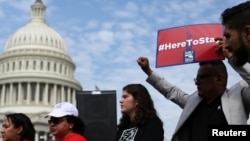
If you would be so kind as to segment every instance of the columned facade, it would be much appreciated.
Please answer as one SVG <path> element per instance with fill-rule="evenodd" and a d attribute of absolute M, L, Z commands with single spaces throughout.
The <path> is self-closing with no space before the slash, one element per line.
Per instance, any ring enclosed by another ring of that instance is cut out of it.
<path fill-rule="evenodd" d="M 59 85 L 51 83 L 27 82 L 14 82 L 10 83 L 2 84 L 0 87 L 1 106 L 16 105 L 30 104 L 35 105 L 54 105 L 62 101 L 68 101 L 74 103 L 75 103 L 75 91 L 74 89 L 67 86 Z M 58 91 L 58 93 L 53 95 L 53 91 Z"/>
<path fill-rule="evenodd" d="M 82 86 L 80 84 L 74 77 L 74 72 L 76 67 L 71 58 L 67 53 L 67 48 L 64 41 L 58 33 L 48 26 L 45 19 L 45 12 L 46 8 L 42 1 L 43 0 L 36 0 L 31 7 L 32 12 L 30 21 L 24 26 L 17 30 L 7 41 L 4 51 L 0 55 L 0 124 L 7 113 L 19 112 L 24 113 L 30 117 L 36 129 L 36 141 L 48 141 L 52 139 L 52 137 L 49 133 L 49 126 L 45 117 L 52 109 L 55 104 L 66 101 L 76 104 L 76 91 L 82 90 Z"/>

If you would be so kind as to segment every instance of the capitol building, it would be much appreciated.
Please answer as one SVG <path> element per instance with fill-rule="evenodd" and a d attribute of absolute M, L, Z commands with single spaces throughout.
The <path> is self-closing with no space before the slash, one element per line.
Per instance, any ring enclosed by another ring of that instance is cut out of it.
<path fill-rule="evenodd" d="M 36 135 L 36 141 L 48 141 L 52 139 L 52 137 L 49 132 L 49 128 L 47 120 L 45 117 L 52 109 L 55 104 L 60 102 L 67 101 L 76 104 L 76 92 L 83 89 L 81 85 L 74 77 L 74 74 L 76 67 L 70 56 L 67 53 L 67 47 L 61 36 L 46 23 L 45 14 L 46 7 L 41 0 L 36 0 L 31 6 L 31 17 L 27 24 L 20 28 L 10 36 L 6 43 L 4 50 L 0 54 L 0 122 L 1 124 L 6 113 L 21 112 L 27 114 L 31 119 L 37 132 Z"/>

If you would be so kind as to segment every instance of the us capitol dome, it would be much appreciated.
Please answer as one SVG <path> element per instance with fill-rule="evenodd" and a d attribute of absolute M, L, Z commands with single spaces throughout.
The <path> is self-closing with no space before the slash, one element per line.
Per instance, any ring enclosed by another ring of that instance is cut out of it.
<path fill-rule="evenodd" d="M 50 135 L 47 121 L 48 119 L 44 118 L 52 109 L 55 104 L 60 102 L 67 101 L 76 104 L 76 91 L 83 89 L 80 84 L 74 77 L 74 72 L 76 67 L 71 58 L 67 53 L 67 48 L 65 43 L 61 36 L 46 23 L 45 14 L 46 7 L 41 0 L 36 0 L 31 7 L 32 11 L 32 15 L 30 21 L 25 25 L 19 29 L 10 37 L 6 43 L 3 53 L 0 54 L 0 122 L 2 123 L 5 114 L 16 112 L 21 112 L 27 114 L 31 119 L 37 132 L 36 135 L 36 140 L 43 141 L 51 140 L 51 135 Z"/>

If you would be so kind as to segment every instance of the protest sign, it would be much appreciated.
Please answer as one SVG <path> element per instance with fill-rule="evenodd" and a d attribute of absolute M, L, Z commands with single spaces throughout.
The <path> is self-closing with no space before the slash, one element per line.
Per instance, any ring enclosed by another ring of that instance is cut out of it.
<path fill-rule="evenodd" d="M 214 60 L 220 60 L 224 59 L 224 56 L 216 54 L 215 50 L 216 44 L 214 37 L 222 37 L 222 24 L 198 24 L 196 25 L 191 25 L 171 28 L 160 30 L 158 32 L 157 44 L 156 63 L 156 67 L 163 67 L 168 66 L 185 64 L 192 63 L 209 61 Z"/>

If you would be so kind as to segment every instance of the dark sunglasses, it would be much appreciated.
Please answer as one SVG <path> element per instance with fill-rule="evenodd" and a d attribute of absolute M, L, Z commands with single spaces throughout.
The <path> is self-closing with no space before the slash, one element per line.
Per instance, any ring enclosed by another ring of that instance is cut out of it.
<path fill-rule="evenodd" d="M 217 75 L 217 73 L 215 74 L 211 74 L 196 76 L 198 77 L 194 78 L 194 81 L 195 83 L 200 82 L 203 80 L 213 76 Z"/>
<path fill-rule="evenodd" d="M 48 120 L 48 124 L 54 123 L 55 125 L 60 123 L 66 118 L 62 117 L 64 118 L 50 118 L 52 119 Z"/>

